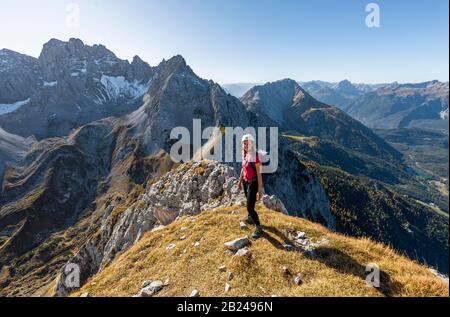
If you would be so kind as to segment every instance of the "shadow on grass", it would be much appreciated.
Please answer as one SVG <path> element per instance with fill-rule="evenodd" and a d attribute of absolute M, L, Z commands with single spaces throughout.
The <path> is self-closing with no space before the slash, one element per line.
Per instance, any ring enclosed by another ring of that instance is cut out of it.
<path fill-rule="evenodd" d="M 262 238 L 264 238 L 276 248 L 282 250 L 286 250 L 284 246 L 285 243 L 289 243 L 289 239 L 280 231 L 276 228 L 267 226 L 263 226 L 264 231 L 262 235 Z M 284 242 L 281 242 L 270 235 L 267 233 L 269 232 L 275 235 L 283 241 Z"/>
<path fill-rule="evenodd" d="M 362 265 L 350 256 L 338 249 L 326 247 L 320 247 L 315 250 L 315 255 L 314 259 L 321 262 L 340 273 L 345 274 L 351 274 L 365 281 L 369 273 L 366 270 L 366 265 Z M 394 296 L 402 290 L 402 284 L 392 279 L 389 274 L 381 270 L 380 271 L 380 287 L 376 288 L 376 290 L 385 296 L 389 297 Z"/>
<path fill-rule="evenodd" d="M 324 246 L 322 246 L 309 253 L 304 255 L 312 260 L 320 262 L 342 274 L 350 274 L 359 278 L 365 281 L 369 273 L 366 272 L 366 265 L 363 265 L 342 251 L 337 249 Z M 376 288 L 376 290 L 385 296 L 389 297 L 394 296 L 400 292 L 403 286 L 398 282 L 392 279 L 389 274 L 381 270 L 380 273 L 380 287 Z M 288 239 L 286 235 L 279 230 L 273 227 L 265 226 L 263 230 L 267 231 L 261 236 L 278 249 L 286 250 L 281 242 L 267 233 L 269 232 L 275 235 L 285 243 L 288 243 L 292 245 L 292 242 Z"/>

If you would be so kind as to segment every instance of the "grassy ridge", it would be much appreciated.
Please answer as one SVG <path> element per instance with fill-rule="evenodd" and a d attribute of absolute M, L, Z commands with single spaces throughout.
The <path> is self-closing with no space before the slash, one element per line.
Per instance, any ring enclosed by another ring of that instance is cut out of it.
<path fill-rule="evenodd" d="M 254 242 L 250 248 L 253 255 L 252 261 L 232 257 L 224 247 L 225 242 L 250 234 L 239 227 L 239 220 L 246 214 L 243 207 L 228 207 L 206 212 L 194 217 L 181 218 L 163 229 L 148 233 L 134 246 L 88 282 L 80 291 L 71 295 L 76 296 L 88 291 L 92 296 L 131 296 L 139 292 L 143 282 L 149 280 L 169 280 L 169 284 L 156 296 L 188 296 L 194 288 L 200 292 L 200 296 L 391 296 L 449 296 L 448 285 L 433 275 L 427 268 L 399 255 L 390 248 L 366 239 L 356 239 L 329 232 L 326 228 L 303 219 L 291 217 L 258 206 L 266 232 L 264 237 Z M 311 257 L 299 252 L 285 250 L 283 246 L 287 230 L 302 230 L 314 241 L 325 238 L 330 241 L 328 245 L 323 245 L 316 250 L 317 257 Z M 369 287 L 365 280 L 365 268 L 368 263 L 377 263 L 382 271 L 380 289 Z M 303 284 L 298 287 L 293 281 L 293 277 L 285 276 L 281 270 L 284 265 L 294 274 L 302 274 Z M 230 283 L 232 291 L 225 293 L 225 284 L 228 280 L 228 273 L 220 273 L 218 268 L 224 264 L 228 271 L 236 275 Z M 173 249 L 167 251 L 167 246 L 173 243 L 177 246 Z M 199 241 L 198 247 L 193 245 Z M 182 232 L 183 227 L 188 229 Z"/>

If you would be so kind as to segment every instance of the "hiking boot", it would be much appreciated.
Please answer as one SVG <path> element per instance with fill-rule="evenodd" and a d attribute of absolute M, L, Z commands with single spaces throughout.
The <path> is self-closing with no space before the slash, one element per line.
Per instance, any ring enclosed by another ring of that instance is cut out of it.
<path fill-rule="evenodd" d="M 248 225 L 253 225 L 255 224 L 253 220 L 249 215 L 248 217 L 242 220 L 242 221 Z"/>
<path fill-rule="evenodd" d="M 261 226 L 257 226 L 255 231 L 253 232 L 252 237 L 252 238 L 256 239 L 260 238 L 263 233 L 263 230 Z"/>

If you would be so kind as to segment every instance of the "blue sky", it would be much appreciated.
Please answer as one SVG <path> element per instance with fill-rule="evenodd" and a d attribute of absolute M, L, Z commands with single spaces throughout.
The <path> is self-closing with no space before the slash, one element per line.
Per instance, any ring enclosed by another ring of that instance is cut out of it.
<path fill-rule="evenodd" d="M 436 79 L 448 81 L 449 67 L 448 0 L 442 0 L 258 0 L 16 0 L 2 0 L 0 15 L 0 48 L 8 48 L 37 57 L 43 44 L 51 38 L 66 40 L 72 37 L 79 37 L 87 44 L 102 43 L 122 58 L 130 59 L 136 54 L 153 65 L 176 54 L 182 54 L 194 71 L 202 77 L 222 83 L 241 82 L 266 82 L 288 77 L 303 81 L 317 79 L 331 81 L 346 79 L 356 82 L 416 82 Z M 371 1 L 380 6 L 381 28 L 367 28 L 365 21 L 367 14 L 365 8 Z M 80 23 L 78 27 L 69 27 L 66 22 L 67 16 L 66 8 L 69 3 L 78 3 L 80 10 Z"/>

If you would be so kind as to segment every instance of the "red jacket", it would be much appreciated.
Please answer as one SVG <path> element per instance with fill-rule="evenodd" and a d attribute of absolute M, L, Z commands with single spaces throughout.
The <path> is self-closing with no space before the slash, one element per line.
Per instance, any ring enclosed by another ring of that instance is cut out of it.
<path fill-rule="evenodd" d="M 250 155 L 248 154 L 243 158 L 242 167 L 242 172 L 244 181 L 250 182 L 251 181 L 257 177 L 257 174 L 255 172 L 256 165 L 261 163 L 259 156 L 256 153 L 256 159 L 252 160 L 250 159 Z M 252 166 L 253 163 L 253 168 Z"/>

